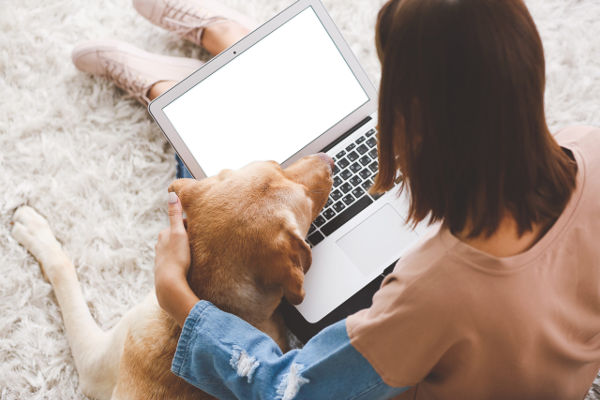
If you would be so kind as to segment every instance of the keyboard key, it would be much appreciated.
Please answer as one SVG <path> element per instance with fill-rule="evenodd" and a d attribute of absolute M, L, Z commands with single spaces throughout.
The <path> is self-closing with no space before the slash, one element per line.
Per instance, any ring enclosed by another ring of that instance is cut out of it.
<path fill-rule="evenodd" d="M 329 236 L 339 228 L 363 210 L 368 206 L 373 203 L 373 200 L 367 196 L 364 196 L 350 206 L 343 212 L 336 217 L 321 228 L 321 230 L 325 235 Z"/>
<path fill-rule="evenodd" d="M 359 154 L 357 154 L 354 150 L 347 155 L 348 160 L 352 162 L 359 158 Z"/>
<path fill-rule="evenodd" d="M 361 186 L 364 190 L 368 191 L 373 184 L 373 182 L 369 180 L 362 183 Z"/>
<path fill-rule="evenodd" d="M 331 198 L 328 198 L 326 203 L 324 207 L 324 208 L 328 208 L 333 202 Z"/>
<path fill-rule="evenodd" d="M 345 206 L 343 202 L 341 201 L 337 201 L 333 206 L 334 210 L 339 213 L 344 210 Z"/>
<path fill-rule="evenodd" d="M 369 137 L 373 136 L 376 132 L 376 130 L 374 129 L 372 129 L 370 130 L 366 133 L 367 138 L 368 137 Z"/>
<path fill-rule="evenodd" d="M 354 175 L 349 181 L 354 187 L 358 186 L 363 180 L 358 175 Z"/>
<path fill-rule="evenodd" d="M 330 196 L 334 201 L 339 199 L 342 195 L 342 193 L 338 190 L 336 190 L 332 192 Z"/>
<path fill-rule="evenodd" d="M 342 179 L 343 178 L 345 180 L 349 179 L 353 174 L 349 169 L 346 169 L 342 171 L 340 175 Z"/>
<path fill-rule="evenodd" d="M 362 144 L 355 150 L 361 155 L 362 155 L 368 151 L 368 147 L 366 145 Z"/>
<path fill-rule="evenodd" d="M 353 143 L 350 144 L 344 149 L 348 152 L 352 151 L 352 150 L 357 146 Z"/>
<path fill-rule="evenodd" d="M 370 148 L 375 147 L 377 142 L 375 138 L 371 137 L 373 138 L 368 139 L 366 143 Z"/>
<path fill-rule="evenodd" d="M 347 182 L 340 187 L 340 188 L 344 194 L 345 194 L 352 190 L 352 185 Z"/>
<path fill-rule="evenodd" d="M 346 158 L 343 158 L 338 161 L 337 161 L 335 165 L 341 170 L 342 170 L 347 167 L 350 163 Z"/>
<path fill-rule="evenodd" d="M 373 173 L 367 168 L 363 168 L 359 173 L 359 174 L 363 179 L 367 179 Z"/>
<path fill-rule="evenodd" d="M 370 170 L 374 173 L 376 173 L 378 169 L 378 165 L 377 161 L 375 161 L 368 166 Z"/>
<path fill-rule="evenodd" d="M 308 241 L 314 246 L 315 246 L 319 243 L 325 238 L 319 231 L 315 232 L 311 235 L 308 236 Z"/>
<path fill-rule="evenodd" d="M 335 158 L 336 160 L 339 159 L 345 155 L 347 153 L 343 150 L 341 151 L 337 154 L 336 154 Z"/>
<path fill-rule="evenodd" d="M 350 205 L 351 204 L 356 200 L 355 197 L 350 194 L 347 194 L 342 200 L 346 205 Z"/>
<path fill-rule="evenodd" d="M 315 226 L 319 227 L 323 225 L 326 221 L 325 218 L 319 215 L 315 220 L 313 223 Z"/>
<path fill-rule="evenodd" d="M 367 166 L 372 160 L 373 159 L 368 156 L 364 156 L 360 158 L 359 161 L 363 166 Z"/>
<path fill-rule="evenodd" d="M 366 140 L 365 136 L 362 136 L 358 138 L 355 142 L 358 144 L 360 144 Z"/>
<path fill-rule="evenodd" d="M 322 214 L 325 218 L 329 220 L 333 218 L 336 214 L 334 210 L 330 209 L 325 209 Z"/>
<path fill-rule="evenodd" d="M 362 166 L 357 162 L 353 164 L 348 168 L 355 174 L 362 169 Z"/>
<path fill-rule="evenodd" d="M 337 187 L 343 183 L 343 181 L 340 177 L 336 176 L 335 178 L 334 176 L 333 182 L 333 186 L 336 187 Z"/>
<path fill-rule="evenodd" d="M 316 231 L 316 226 L 313 224 L 311 224 L 309 228 L 308 234 L 310 235 L 312 232 Z"/>
<path fill-rule="evenodd" d="M 376 147 L 375 149 L 373 149 L 368 153 L 371 158 L 376 159 L 377 159 L 377 155 L 378 155 Z"/>
<path fill-rule="evenodd" d="M 357 198 L 361 197 L 365 192 L 364 191 L 364 190 L 359 187 L 356 187 L 352 192 L 353 195 Z"/>

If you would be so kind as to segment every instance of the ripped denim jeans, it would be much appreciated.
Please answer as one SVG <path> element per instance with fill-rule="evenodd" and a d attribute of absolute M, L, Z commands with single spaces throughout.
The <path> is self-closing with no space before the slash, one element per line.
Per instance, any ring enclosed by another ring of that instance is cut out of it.
<path fill-rule="evenodd" d="M 318 400 L 323 399 L 385 399 L 393 397 L 408 389 L 391 387 L 385 384 L 370 364 L 350 343 L 343 320 L 325 329 L 315 336 L 301 349 L 292 350 L 284 354 L 270 337 L 234 315 L 222 311 L 207 301 L 200 301 L 195 305 L 186 319 L 172 364 L 172 371 L 191 384 L 220 399 L 279 399 L 283 400 L 302 399 Z"/>

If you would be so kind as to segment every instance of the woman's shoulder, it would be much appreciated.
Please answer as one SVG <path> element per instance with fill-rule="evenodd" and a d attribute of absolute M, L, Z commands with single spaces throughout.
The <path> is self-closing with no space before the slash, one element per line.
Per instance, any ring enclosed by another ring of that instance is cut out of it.
<path fill-rule="evenodd" d="M 600 128 L 592 126 L 571 126 L 560 130 L 555 133 L 554 136 L 558 143 L 562 146 L 571 149 L 571 147 L 586 148 L 589 146 L 596 148 L 600 147 Z"/>
<path fill-rule="evenodd" d="M 600 196 L 600 180 L 597 179 L 600 173 L 600 128 L 591 126 L 574 126 L 562 130 L 556 133 L 555 138 L 560 145 L 574 152 L 578 163 L 578 183 L 583 187 L 580 187 L 582 201 L 577 201 L 578 205 L 576 214 L 582 215 L 585 219 L 590 207 L 595 210 L 598 210 L 598 206 L 597 197 Z"/>
<path fill-rule="evenodd" d="M 399 260 L 394 270 L 385 278 L 379 291 L 374 295 L 372 306 L 347 317 L 346 326 L 351 343 L 374 367 L 387 383 L 393 386 L 404 386 L 421 380 L 442 356 L 446 350 L 459 340 L 462 334 L 462 323 L 465 307 L 458 306 L 463 303 L 453 290 L 456 277 L 451 275 L 452 263 L 446 256 L 448 249 L 439 235 L 443 228 L 433 228 Z M 404 359 L 411 360 L 411 363 L 402 363 Z"/>
<path fill-rule="evenodd" d="M 445 313 L 448 308 L 454 308 L 447 298 L 447 286 L 454 286 L 453 281 L 460 278 L 456 273 L 456 260 L 452 258 L 453 248 L 452 244 L 444 240 L 445 227 L 435 226 L 428 231 L 409 249 L 402 256 L 398 261 L 393 271 L 388 274 L 383 281 L 379 290 L 373 298 L 373 305 L 369 311 L 370 316 L 376 319 L 385 314 L 393 319 L 399 317 L 398 313 L 403 314 L 403 318 L 414 311 L 420 314 L 425 308 L 431 313 Z"/>

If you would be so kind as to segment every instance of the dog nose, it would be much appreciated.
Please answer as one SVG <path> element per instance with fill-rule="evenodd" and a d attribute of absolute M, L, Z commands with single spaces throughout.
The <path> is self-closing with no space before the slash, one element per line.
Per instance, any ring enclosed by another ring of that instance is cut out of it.
<path fill-rule="evenodd" d="M 329 165 L 331 169 L 332 172 L 334 168 L 334 160 L 328 155 L 324 153 L 317 153 L 316 156 Z"/>

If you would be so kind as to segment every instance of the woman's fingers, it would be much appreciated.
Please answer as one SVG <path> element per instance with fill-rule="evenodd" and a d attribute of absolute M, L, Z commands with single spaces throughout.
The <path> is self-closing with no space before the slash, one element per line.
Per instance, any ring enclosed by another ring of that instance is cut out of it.
<path fill-rule="evenodd" d="M 173 192 L 169 192 L 168 211 L 169 218 L 170 222 L 171 232 L 179 233 L 186 230 L 184 223 L 183 218 L 183 212 L 181 203 L 177 195 Z"/>

